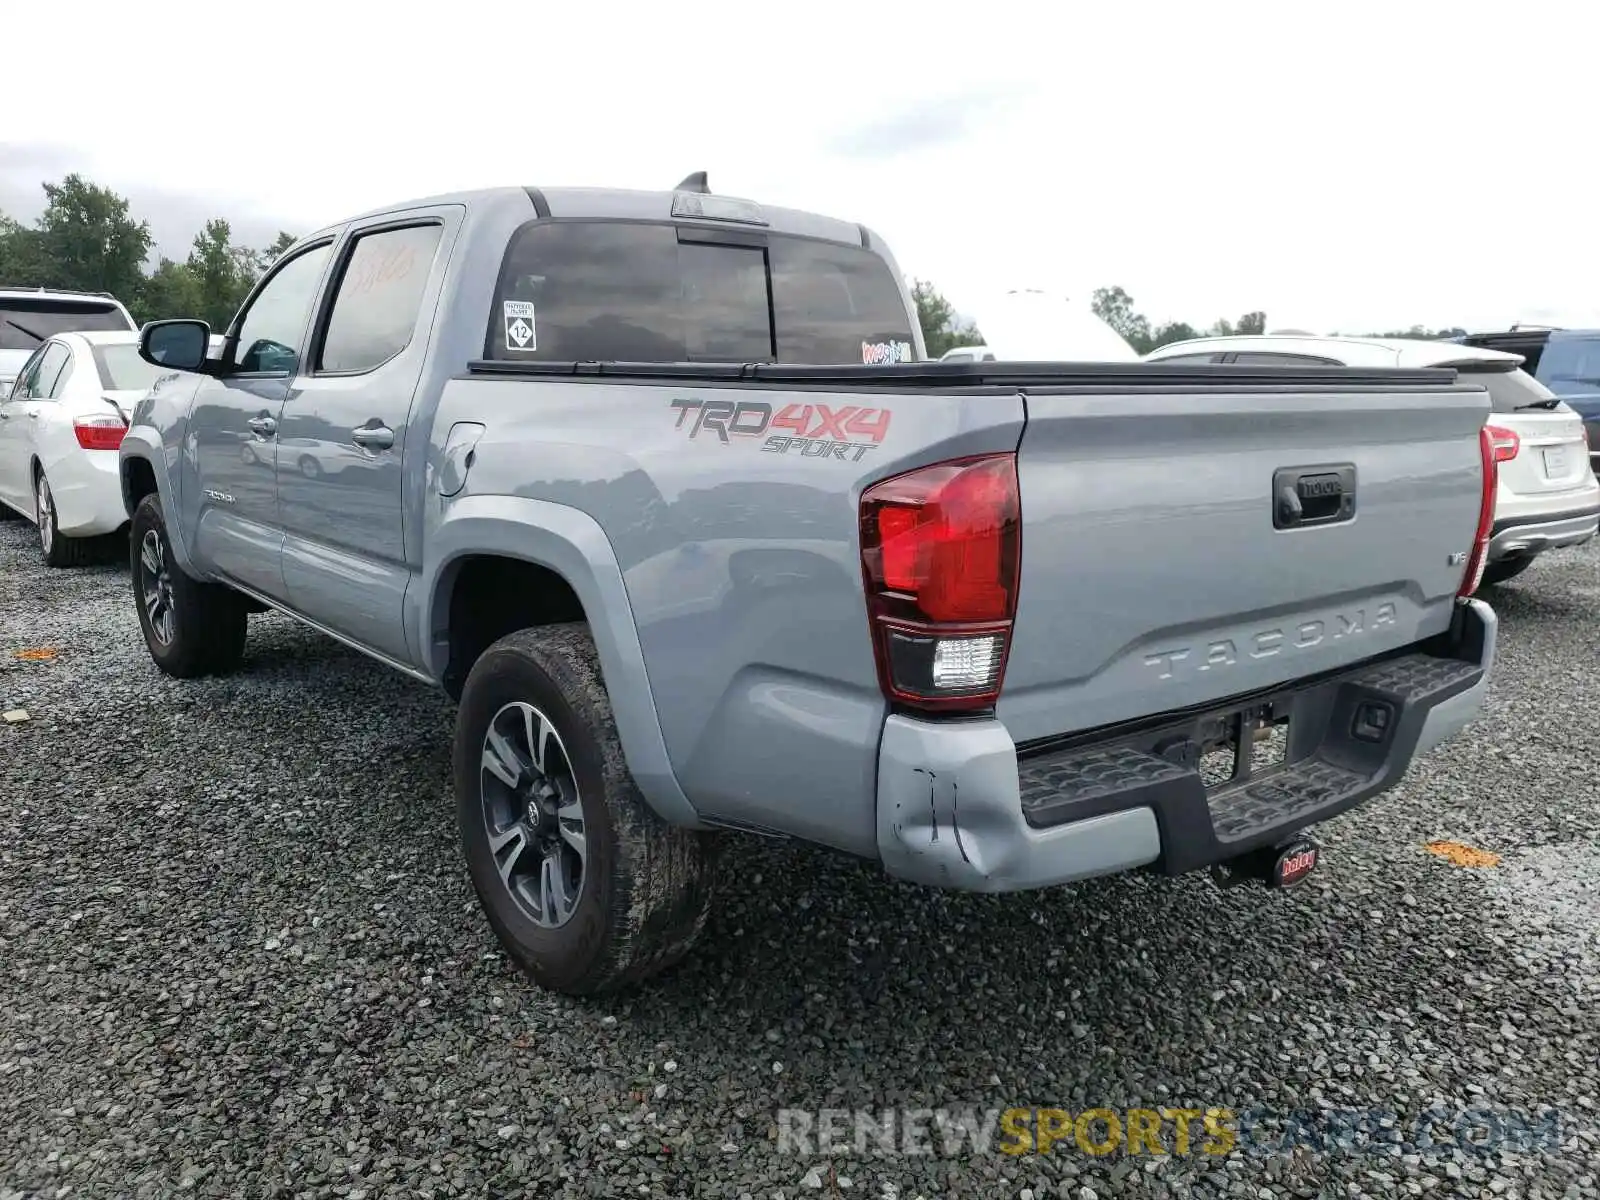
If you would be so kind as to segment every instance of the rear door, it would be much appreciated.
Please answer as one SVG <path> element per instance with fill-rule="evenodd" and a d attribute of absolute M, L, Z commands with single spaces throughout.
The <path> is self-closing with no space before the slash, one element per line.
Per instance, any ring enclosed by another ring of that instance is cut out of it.
<path fill-rule="evenodd" d="M 411 660 L 402 607 L 411 571 L 405 552 L 404 465 L 413 400 L 419 383 L 446 262 L 463 210 L 458 206 L 441 206 L 354 225 L 341 245 L 317 323 L 311 350 L 282 408 L 277 447 L 278 516 L 284 533 L 282 565 L 288 603 L 302 614 L 361 645 L 403 662 Z"/>
<path fill-rule="evenodd" d="M 283 536 L 278 524 L 275 471 L 278 421 L 306 341 L 313 303 L 331 254 L 332 242 L 323 240 L 276 264 L 235 320 L 230 338 L 233 353 L 222 377 L 204 376 L 198 386 L 190 425 L 196 489 L 191 527 L 195 557 L 208 569 L 276 601 L 284 598 L 281 552 Z"/>

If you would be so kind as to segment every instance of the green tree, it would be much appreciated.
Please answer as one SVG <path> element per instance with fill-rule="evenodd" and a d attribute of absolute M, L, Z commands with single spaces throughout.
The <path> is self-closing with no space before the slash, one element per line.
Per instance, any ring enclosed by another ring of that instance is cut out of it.
<path fill-rule="evenodd" d="M 1132 297 L 1120 286 L 1097 288 L 1091 296 L 1091 310 L 1102 320 L 1123 337 L 1138 354 L 1143 355 L 1155 347 L 1148 318 L 1134 310 Z"/>
<path fill-rule="evenodd" d="M 912 282 L 912 296 L 916 306 L 927 352 L 930 358 L 937 359 L 952 347 L 982 344 L 982 335 L 974 324 L 958 322 L 953 305 L 929 282 L 915 278 Z"/>
<path fill-rule="evenodd" d="M 196 316 L 203 307 L 198 281 L 187 265 L 168 258 L 162 258 L 157 268 L 144 282 L 136 304 L 132 306 L 135 317 L 142 323 L 152 320 Z"/>
<path fill-rule="evenodd" d="M 257 268 L 258 274 L 263 273 L 275 263 L 298 239 L 297 235 L 280 230 L 274 241 L 268 247 L 256 253 Z"/>
<path fill-rule="evenodd" d="M 22 225 L 11 217 L 0 213 L 0 284 L 21 287 L 40 287 L 49 284 L 49 269 L 43 257 L 37 231 Z"/>
<path fill-rule="evenodd" d="M 1188 340 L 1202 336 L 1200 332 L 1186 322 L 1168 322 L 1155 329 L 1150 338 L 1150 350 L 1175 342 Z"/>
<path fill-rule="evenodd" d="M 254 252 L 235 247 L 231 244 L 231 227 L 225 219 L 213 218 L 196 237 L 185 267 L 194 280 L 198 308 L 188 315 L 207 321 L 214 329 L 226 329 L 257 277 L 257 257 Z"/>
<path fill-rule="evenodd" d="M 73 173 L 59 183 L 42 185 L 48 202 L 35 230 L 41 264 L 52 277 L 40 285 L 88 291 L 106 291 L 125 299 L 135 298 L 144 282 L 143 266 L 152 244 L 148 223 L 132 219 L 126 199 Z"/>
<path fill-rule="evenodd" d="M 1243 314 L 1234 330 L 1239 334 L 1258 335 L 1265 333 L 1266 327 L 1266 313 L 1259 311 Z"/>

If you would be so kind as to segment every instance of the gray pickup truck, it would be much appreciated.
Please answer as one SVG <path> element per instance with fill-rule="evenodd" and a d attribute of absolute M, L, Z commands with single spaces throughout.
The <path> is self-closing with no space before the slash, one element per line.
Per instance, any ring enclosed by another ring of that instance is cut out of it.
<path fill-rule="evenodd" d="M 903 880 L 980 892 L 1031 889 L 1132 869 L 1291 885 L 1317 863 L 1305 829 L 1394 785 L 1415 755 L 1458 731 L 1479 710 L 1494 655 L 1496 617 L 1474 592 L 1490 525 L 1495 467 L 1485 391 L 1447 371 L 1040 363 L 930 363 L 899 271 L 881 239 L 860 225 L 712 194 L 694 177 L 670 192 L 509 188 L 419 200 L 336 224 L 301 241 L 261 280 L 212 356 L 203 323 L 165 320 L 144 327 L 140 353 L 169 370 L 138 406 L 120 450 L 137 613 L 154 663 L 178 678 L 238 668 L 250 614 L 275 608 L 455 698 L 454 792 L 469 873 L 493 929 L 516 961 L 543 986 L 580 994 L 637 981 L 682 956 L 706 921 L 717 841 L 729 831 L 804 839 L 868 858 Z"/>

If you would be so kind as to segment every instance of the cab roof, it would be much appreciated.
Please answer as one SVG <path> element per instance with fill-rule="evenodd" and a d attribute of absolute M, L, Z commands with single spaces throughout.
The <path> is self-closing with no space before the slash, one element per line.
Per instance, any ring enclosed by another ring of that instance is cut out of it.
<path fill-rule="evenodd" d="M 332 232 L 351 222 L 421 208 L 458 204 L 470 210 L 511 204 L 527 207 L 529 217 L 665 221 L 695 219 L 672 215 L 675 196 L 694 194 L 758 204 L 766 225 L 753 227 L 774 232 L 866 246 L 872 245 L 872 234 L 862 225 L 805 211 L 767 205 L 717 193 L 689 189 L 660 191 L 591 187 L 513 187 L 507 186 L 433 195 L 387 205 L 335 222 L 309 237 Z M 742 226 L 739 221 L 721 220 L 706 223 L 735 230 Z"/>

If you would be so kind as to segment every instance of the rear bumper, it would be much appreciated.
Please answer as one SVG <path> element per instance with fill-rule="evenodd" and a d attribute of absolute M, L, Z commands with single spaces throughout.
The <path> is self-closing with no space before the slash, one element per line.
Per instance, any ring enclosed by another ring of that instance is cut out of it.
<path fill-rule="evenodd" d="M 939 724 L 894 714 L 887 721 L 878 759 L 877 845 L 886 870 L 896 877 L 947 888 L 991 892 L 1037 888 L 1143 867 L 1180 875 L 1277 842 L 1395 786 L 1414 757 L 1459 732 L 1480 710 L 1494 660 L 1497 620 L 1486 603 L 1464 601 L 1449 638 L 1401 657 L 1366 664 L 1236 706 L 1115 731 L 1022 757 L 999 720 Z M 1242 707 L 1276 718 L 1290 716 L 1284 765 L 1208 793 L 1195 761 L 1195 747 Z M 1365 704 L 1389 714 L 1375 741 L 1356 738 L 1352 730 Z"/>
<path fill-rule="evenodd" d="M 1492 562 L 1506 557 L 1537 553 L 1546 550 L 1583 544 L 1593 538 L 1600 527 L 1600 502 L 1583 507 L 1552 514 L 1517 516 L 1495 521 L 1491 531 L 1488 560 Z"/>
<path fill-rule="evenodd" d="M 92 537 L 114 532 L 128 521 L 121 495 L 118 456 L 116 450 L 79 451 L 46 467 L 60 532 L 66 537 Z"/>

